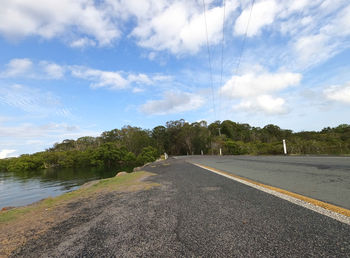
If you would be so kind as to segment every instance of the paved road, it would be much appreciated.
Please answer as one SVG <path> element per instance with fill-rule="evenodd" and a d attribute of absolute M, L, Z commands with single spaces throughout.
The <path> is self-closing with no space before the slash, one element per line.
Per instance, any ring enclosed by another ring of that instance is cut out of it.
<path fill-rule="evenodd" d="M 150 256 L 166 257 L 277 257 L 350 257 L 350 226 L 273 196 L 192 165 L 183 160 L 169 159 L 168 161 L 149 165 L 146 170 L 158 174 L 148 179 L 157 182 L 162 186 L 150 190 L 133 193 L 101 196 L 94 202 L 81 203 L 81 212 L 47 232 L 38 239 L 31 241 L 14 255 L 22 257 L 111 257 L 115 256 L 122 257 Z"/>
<path fill-rule="evenodd" d="M 295 156 L 225 156 L 221 157 L 215 156 L 194 156 L 190 157 L 181 157 L 187 160 L 229 172 L 233 174 L 251 179 L 259 182 L 277 187 L 306 196 L 350 209 L 350 157 L 335 157 Z"/>

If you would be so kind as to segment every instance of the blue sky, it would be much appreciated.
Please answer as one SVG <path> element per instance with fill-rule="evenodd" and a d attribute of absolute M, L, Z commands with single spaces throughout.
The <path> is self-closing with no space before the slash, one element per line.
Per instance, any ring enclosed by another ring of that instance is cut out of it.
<path fill-rule="evenodd" d="M 252 7 L 252 1 L 240 0 L 226 0 L 224 9 L 222 1 L 205 0 L 205 14 L 202 0 L 32 0 L 1 1 L 0 18 L 0 158 L 44 150 L 56 142 L 88 135 L 96 136 L 104 131 L 128 125 L 151 129 L 158 125 L 164 125 L 166 121 L 183 118 L 190 122 L 205 120 L 209 122 L 228 119 L 257 126 L 262 126 L 271 123 L 296 131 L 315 130 L 350 122 L 350 3 L 346 0 L 256 0 Z M 209 66 L 207 43 L 209 47 L 211 66 Z"/>

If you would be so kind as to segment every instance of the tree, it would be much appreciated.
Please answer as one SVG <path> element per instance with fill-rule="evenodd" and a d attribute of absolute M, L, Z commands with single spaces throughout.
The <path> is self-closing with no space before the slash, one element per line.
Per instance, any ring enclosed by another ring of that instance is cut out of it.
<path fill-rule="evenodd" d="M 159 153 L 167 152 L 165 151 L 168 150 L 169 146 L 169 139 L 168 139 L 166 127 L 162 126 L 156 126 L 152 131 L 151 135 L 152 139 L 155 144 L 154 144 L 158 150 Z"/>
<path fill-rule="evenodd" d="M 294 132 L 290 130 L 286 130 L 272 124 L 267 125 L 263 128 L 252 127 L 248 124 L 238 123 L 228 120 L 222 122 L 216 121 L 208 125 L 204 120 L 190 124 L 183 119 L 167 122 L 165 126 L 157 126 L 151 130 L 142 129 L 138 127 L 126 126 L 122 128 L 104 132 L 98 137 L 81 137 L 76 140 L 67 139 L 59 143 L 55 143 L 53 147 L 45 151 L 29 155 L 23 155 L 17 158 L 0 159 L 0 171 L 26 171 L 57 167 L 68 168 L 88 167 L 123 168 L 129 169 L 135 166 L 156 160 L 162 152 L 166 152 L 171 155 L 200 154 L 202 150 L 205 154 L 218 154 L 221 147 L 224 154 L 239 155 L 243 154 L 262 155 L 278 155 L 283 153 L 282 139 L 287 139 L 288 154 L 350 154 L 350 125 L 342 124 L 336 127 L 327 127 L 318 132 L 310 131 Z M 219 127 L 221 131 L 219 135 Z"/>
<path fill-rule="evenodd" d="M 144 164 L 146 163 L 155 161 L 158 156 L 158 150 L 151 146 L 149 146 L 144 148 L 143 148 L 141 153 L 138 155 L 137 160 L 139 164 Z"/>

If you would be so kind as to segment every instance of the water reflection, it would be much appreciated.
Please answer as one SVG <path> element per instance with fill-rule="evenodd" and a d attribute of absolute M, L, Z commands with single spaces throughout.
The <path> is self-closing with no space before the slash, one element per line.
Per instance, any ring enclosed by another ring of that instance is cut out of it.
<path fill-rule="evenodd" d="M 54 197 L 68 191 L 71 191 L 88 181 L 114 176 L 118 170 L 112 170 L 92 168 L 86 168 L 82 169 L 48 169 L 36 171 L 6 172 L 0 172 L 0 208 L 8 206 L 17 206 L 29 204 L 50 196 Z"/>

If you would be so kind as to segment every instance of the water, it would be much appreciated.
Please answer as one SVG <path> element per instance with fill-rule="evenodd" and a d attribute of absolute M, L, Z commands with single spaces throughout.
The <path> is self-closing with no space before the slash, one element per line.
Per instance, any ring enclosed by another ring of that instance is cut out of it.
<path fill-rule="evenodd" d="M 117 170 L 111 170 L 91 168 L 86 168 L 82 169 L 47 169 L 38 171 L 14 172 L 0 172 L 0 208 L 11 206 L 20 206 L 29 204 L 51 196 L 54 197 L 66 192 L 74 190 L 86 182 L 98 179 L 112 177 L 116 175 Z"/>

